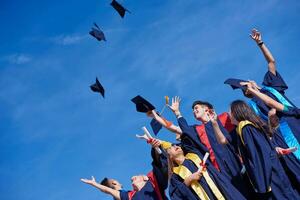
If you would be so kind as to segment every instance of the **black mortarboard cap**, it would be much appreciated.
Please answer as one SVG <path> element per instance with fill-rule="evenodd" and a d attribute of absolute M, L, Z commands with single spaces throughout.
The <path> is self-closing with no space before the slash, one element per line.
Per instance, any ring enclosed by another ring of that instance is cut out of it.
<path fill-rule="evenodd" d="M 94 25 L 96 27 L 92 27 L 92 30 L 88 33 L 97 39 L 99 41 L 103 40 L 106 41 L 106 40 L 105 36 L 103 32 L 95 22 Z"/>
<path fill-rule="evenodd" d="M 149 102 L 145 99 L 139 95 L 130 100 L 136 104 L 136 110 L 139 112 L 147 113 L 148 112 L 155 109 L 155 107 Z"/>
<path fill-rule="evenodd" d="M 119 3 L 115 0 L 113 0 L 110 5 L 117 11 L 122 18 L 124 18 L 125 14 L 126 11 L 130 13 L 130 11 L 125 8 Z"/>
<path fill-rule="evenodd" d="M 244 80 L 238 79 L 228 78 L 230 79 L 227 79 L 224 83 L 224 84 L 228 84 L 229 85 L 234 89 L 243 89 L 241 90 L 246 91 L 247 87 L 248 86 L 244 86 L 240 85 L 240 82 L 249 82 Z"/>
<path fill-rule="evenodd" d="M 162 126 L 157 120 L 153 118 L 150 123 L 152 129 L 154 134 L 157 135 L 160 130 L 161 130 Z M 157 114 L 159 115 L 158 111 Z"/>
<path fill-rule="evenodd" d="M 91 85 L 90 87 L 92 91 L 100 93 L 104 98 L 104 96 L 105 91 L 103 87 L 104 86 L 102 86 L 96 76 L 96 83 Z"/>

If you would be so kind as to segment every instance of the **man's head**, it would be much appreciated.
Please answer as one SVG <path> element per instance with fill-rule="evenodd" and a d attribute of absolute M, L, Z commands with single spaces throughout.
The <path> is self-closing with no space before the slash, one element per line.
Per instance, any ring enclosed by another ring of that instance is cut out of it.
<path fill-rule="evenodd" d="M 146 183 L 149 179 L 147 176 L 143 175 L 135 175 L 137 176 L 133 176 L 131 179 L 133 188 L 135 191 L 139 191 L 144 187 Z"/>
<path fill-rule="evenodd" d="M 117 180 L 113 179 L 105 178 L 99 183 L 101 184 L 116 190 L 121 190 L 122 188 L 122 186 Z"/>
<path fill-rule="evenodd" d="M 192 107 L 195 119 L 199 120 L 200 121 L 204 122 L 208 121 L 209 118 L 208 117 L 211 112 L 213 112 L 213 105 L 208 102 L 198 100 L 193 103 Z"/>

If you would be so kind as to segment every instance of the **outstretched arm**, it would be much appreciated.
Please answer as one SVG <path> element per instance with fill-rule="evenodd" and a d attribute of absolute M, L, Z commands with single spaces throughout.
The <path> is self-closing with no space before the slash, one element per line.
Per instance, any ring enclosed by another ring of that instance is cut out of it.
<path fill-rule="evenodd" d="M 119 191 L 108 187 L 100 184 L 96 182 L 95 178 L 92 175 L 92 179 L 79 179 L 83 182 L 92 186 L 93 186 L 98 189 L 102 192 L 103 192 L 112 196 L 113 196 L 113 198 L 117 200 L 121 200 L 120 196 L 120 192 Z"/>
<path fill-rule="evenodd" d="M 261 33 L 257 31 L 259 30 L 253 29 L 251 35 L 250 33 L 251 38 L 255 41 L 261 50 L 265 58 L 268 63 L 268 70 L 275 75 L 276 75 L 276 71 L 275 60 L 271 53 L 267 47 L 262 40 L 261 35 Z"/>
<path fill-rule="evenodd" d="M 248 81 L 250 82 L 243 82 L 239 83 L 242 85 L 246 85 L 247 87 L 247 92 L 248 92 L 262 100 L 266 105 L 277 110 L 278 111 L 283 111 L 284 109 L 284 105 L 278 102 L 265 94 L 260 92 L 256 86 L 255 88 L 255 83 L 252 81 Z"/>
<path fill-rule="evenodd" d="M 152 115 L 155 120 L 159 122 L 159 123 L 170 131 L 176 134 L 176 138 L 180 136 L 182 132 L 179 126 L 174 125 L 173 123 L 158 115 L 155 110 L 152 110 Z"/>

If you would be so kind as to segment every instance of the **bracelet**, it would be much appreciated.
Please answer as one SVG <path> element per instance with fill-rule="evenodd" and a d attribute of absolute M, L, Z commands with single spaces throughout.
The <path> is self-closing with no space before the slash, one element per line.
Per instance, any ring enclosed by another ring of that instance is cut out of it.
<path fill-rule="evenodd" d="M 257 44 L 259 45 L 257 46 L 261 46 L 265 43 L 263 41 L 259 41 Z"/>

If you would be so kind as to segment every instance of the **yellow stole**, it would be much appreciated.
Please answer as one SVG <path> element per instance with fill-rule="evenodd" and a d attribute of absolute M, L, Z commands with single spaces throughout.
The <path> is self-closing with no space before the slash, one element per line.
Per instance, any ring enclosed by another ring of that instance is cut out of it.
<path fill-rule="evenodd" d="M 203 176 L 205 179 L 205 180 L 209 186 L 215 196 L 218 200 L 225 200 L 225 199 L 220 191 L 211 178 L 206 170 L 204 171 L 203 172 Z M 205 191 L 202 187 L 198 181 L 195 181 L 191 183 L 191 187 L 201 200 L 210 200 L 209 196 L 207 195 Z M 180 167 L 175 167 L 173 168 L 173 172 L 181 177 L 183 180 L 188 177 L 192 174 L 190 170 L 184 166 L 182 165 L 178 166 Z M 185 158 L 191 160 L 199 169 L 200 167 L 201 160 L 197 154 L 192 153 L 188 153 L 185 157 Z"/>
<path fill-rule="evenodd" d="M 247 120 L 243 121 L 242 121 L 238 124 L 238 128 L 237 126 L 236 131 L 241 139 L 242 143 L 245 144 L 244 141 L 242 134 L 242 130 L 245 126 L 251 124 L 249 125 L 255 126 L 253 123 Z"/>

